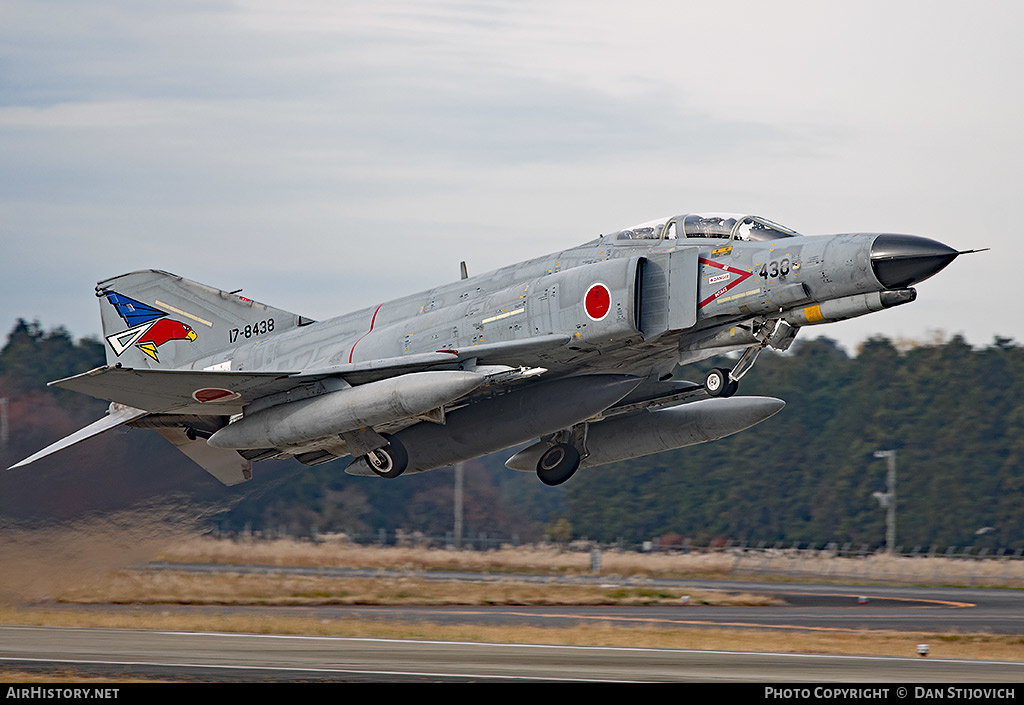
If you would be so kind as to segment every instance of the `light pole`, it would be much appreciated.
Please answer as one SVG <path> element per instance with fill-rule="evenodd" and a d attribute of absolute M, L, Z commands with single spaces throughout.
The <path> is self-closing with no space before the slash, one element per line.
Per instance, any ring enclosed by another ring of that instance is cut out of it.
<path fill-rule="evenodd" d="M 886 458 L 888 467 L 887 476 L 887 493 L 875 492 L 871 495 L 878 500 L 882 507 L 886 509 L 886 537 L 887 551 L 891 556 L 895 556 L 896 540 L 896 450 L 878 450 L 874 452 L 874 458 Z"/>
<path fill-rule="evenodd" d="M 454 467 L 455 473 L 454 502 L 454 545 L 456 549 L 461 549 L 462 545 L 463 525 L 463 496 L 464 466 L 464 462 L 457 462 Z"/>

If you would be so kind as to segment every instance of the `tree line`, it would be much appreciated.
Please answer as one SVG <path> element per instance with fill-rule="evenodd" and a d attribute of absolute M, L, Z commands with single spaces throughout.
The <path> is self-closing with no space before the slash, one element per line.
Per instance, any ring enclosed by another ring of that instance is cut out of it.
<path fill-rule="evenodd" d="M 826 337 L 797 342 L 787 354 L 763 353 L 754 370 L 743 379 L 741 392 L 785 399 L 787 408 L 759 426 L 723 440 L 582 471 L 560 488 L 545 488 L 532 474 L 510 471 L 502 466 L 511 451 L 465 463 L 465 533 L 538 540 L 555 527 L 578 538 L 632 543 L 672 534 L 699 541 L 883 543 L 886 513 L 872 495 L 885 490 L 886 464 L 874 456 L 875 450 L 897 450 L 897 543 L 908 550 L 914 547 L 979 545 L 1017 549 L 1024 547 L 1024 348 L 1005 337 L 977 349 L 958 336 L 948 339 L 909 345 L 878 337 L 863 342 L 853 356 Z M 444 469 L 391 481 L 345 475 L 346 459 L 308 469 L 292 460 L 256 463 L 253 482 L 234 488 L 223 488 L 153 432 L 108 433 L 25 469 L 6 474 L 0 485 L 0 513 L 67 515 L 182 492 L 209 509 L 203 521 L 227 530 L 283 530 L 290 533 L 408 531 L 442 536 L 452 528 L 452 471 Z M 0 451 L 5 467 L 103 415 L 105 402 L 46 386 L 47 382 L 104 364 L 103 342 L 89 338 L 76 341 L 61 327 L 46 332 L 38 323 L 18 322 L 0 353 L 0 397 L 6 399 L 7 442 Z M 694 366 L 692 379 L 701 379 L 701 370 L 726 360 Z"/>

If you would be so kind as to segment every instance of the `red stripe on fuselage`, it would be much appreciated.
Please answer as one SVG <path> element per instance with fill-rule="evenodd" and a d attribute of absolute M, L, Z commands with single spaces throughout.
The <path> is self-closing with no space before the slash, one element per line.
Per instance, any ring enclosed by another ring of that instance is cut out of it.
<path fill-rule="evenodd" d="M 383 304 L 382 304 L 377 307 L 372 317 L 369 330 L 354 343 L 350 351 L 349 362 L 352 363 L 353 361 L 354 350 L 356 346 L 363 339 L 372 332 L 373 328 L 374 328 L 376 316 Z"/>

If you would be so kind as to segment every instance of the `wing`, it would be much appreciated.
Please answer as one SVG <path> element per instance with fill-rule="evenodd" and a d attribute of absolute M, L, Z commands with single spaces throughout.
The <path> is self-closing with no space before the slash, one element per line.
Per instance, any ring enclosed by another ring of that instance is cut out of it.
<path fill-rule="evenodd" d="M 144 410 L 150 413 L 193 414 L 228 416 L 239 413 L 251 402 L 333 377 L 355 386 L 414 372 L 456 367 L 472 359 L 491 365 L 519 365 L 523 359 L 542 351 L 564 346 L 571 338 L 566 335 L 550 335 L 515 342 L 486 344 L 465 348 L 346 364 L 310 371 L 255 372 L 140 369 L 105 366 L 49 384 Z"/>
<path fill-rule="evenodd" d="M 205 440 L 228 423 L 229 419 L 254 402 L 262 409 L 319 394 L 341 385 L 354 387 L 417 372 L 452 369 L 474 362 L 480 372 L 486 364 L 489 376 L 500 378 L 503 369 L 522 376 L 521 372 L 511 369 L 532 356 L 564 346 L 571 340 L 569 335 L 549 335 L 519 341 L 477 345 L 472 347 L 361 362 L 305 371 L 210 371 L 163 369 L 133 369 L 114 365 L 99 368 L 49 384 L 113 402 L 107 416 L 11 467 L 20 467 L 98 434 L 124 424 L 155 429 L 194 461 L 227 485 L 251 478 L 251 460 L 278 455 L 272 447 L 242 452 L 209 446 Z M 419 420 L 420 414 L 405 419 L 398 413 L 384 425 L 391 428 Z M 336 444 L 328 459 L 332 459 L 344 449 Z"/>
<path fill-rule="evenodd" d="M 51 385 L 137 408 L 150 413 L 234 415 L 241 412 L 243 406 L 254 399 L 290 389 L 300 383 L 289 373 L 258 373 L 136 369 L 105 366 L 71 377 L 55 381 Z"/>

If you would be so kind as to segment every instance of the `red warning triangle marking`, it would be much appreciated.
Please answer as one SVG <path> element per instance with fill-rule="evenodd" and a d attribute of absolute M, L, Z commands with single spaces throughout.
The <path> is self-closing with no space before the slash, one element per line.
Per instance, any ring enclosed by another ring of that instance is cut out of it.
<path fill-rule="evenodd" d="M 730 267 L 726 265 L 703 258 L 699 258 L 699 263 L 720 269 L 729 273 L 739 275 L 739 278 L 731 281 L 698 304 L 698 308 L 702 308 L 720 297 L 725 293 L 751 276 L 752 272 L 742 270 Z"/>

